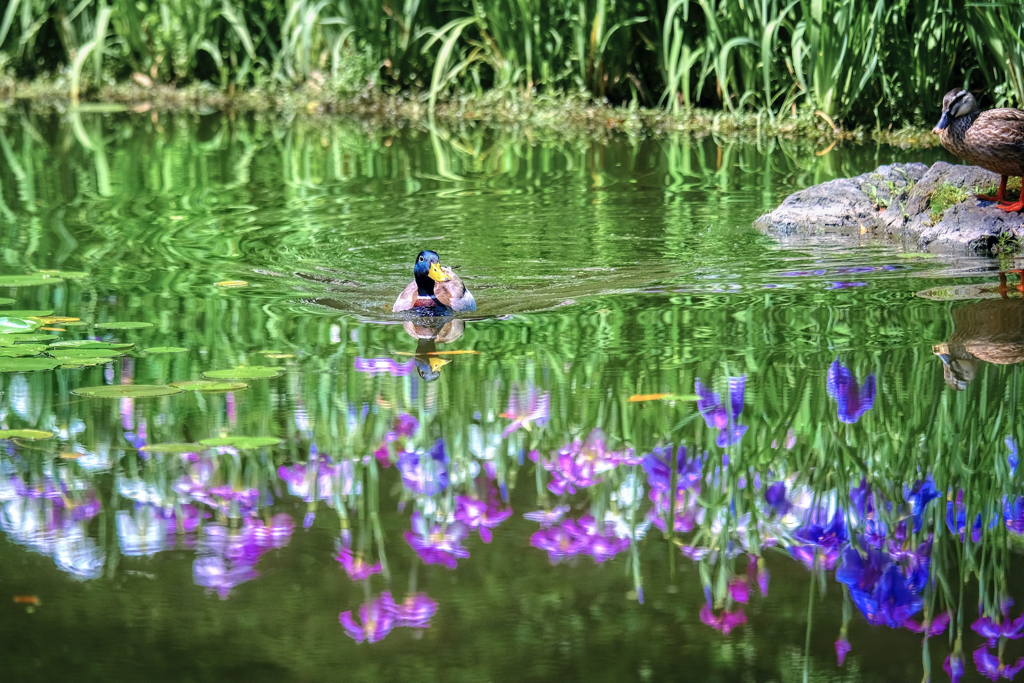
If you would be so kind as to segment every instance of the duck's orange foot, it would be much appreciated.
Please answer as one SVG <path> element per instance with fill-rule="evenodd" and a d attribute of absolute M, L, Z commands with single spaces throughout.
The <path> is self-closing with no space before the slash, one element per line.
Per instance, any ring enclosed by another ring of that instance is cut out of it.
<path fill-rule="evenodd" d="M 1004 202 L 1007 180 L 1007 176 L 1001 176 L 999 187 L 996 195 L 976 195 L 979 200 L 1000 203 Z"/>

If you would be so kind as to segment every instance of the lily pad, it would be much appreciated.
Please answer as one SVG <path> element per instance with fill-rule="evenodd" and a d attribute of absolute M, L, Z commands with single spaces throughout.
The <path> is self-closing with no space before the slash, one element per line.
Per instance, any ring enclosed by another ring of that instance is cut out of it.
<path fill-rule="evenodd" d="M 0 357 L 5 358 L 36 356 L 43 352 L 47 346 L 40 344 L 18 344 L 15 345 L 0 347 Z"/>
<path fill-rule="evenodd" d="M 154 323 L 132 321 L 134 322 L 114 322 L 98 323 L 94 326 L 98 329 L 125 330 L 128 329 L 140 329 L 152 327 Z"/>
<path fill-rule="evenodd" d="M 39 327 L 42 323 L 38 321 L 12 316 L 2 316 L 0 319 L 0 333 L 5 334 L 9 334 L 30 332 Z"/>
<path fill-rule="evenodd" d="M 204 439 L 199 442 L 203 445 L 211 447 L 224 446 L 230 446 L 241 450 L 268 447 L 280 444 L 283 440 L 272 437 L 252 437 L 231 436 L 225 437 Z"/>
<path fill-rule="evenodd" d="M 206 393 L 225 392 L 241 390 L 249 386 L 243 382 L 223 382 L 200 380 L 195 381 L 177 382 L 171 384 L 184 390 L 195 390 Z"/>
<path fill-rule="evenodd" d="M 0 314 L 8 317 L 21 318 L 31 318 L 36 317 L 40 318 L 52 315 L 53 311 L 52 309 L 48 310 L 22 310 L 0 311 Z M 45 321 L 40 321 L 38 322 L 42 323 Z"/>
<path fill-rule="evenodd" d="M 264 379 L 273 378 L 279 376 L 281 372 L 280 368 L 265 366 L 249 366 L 247 367 L 240 367 L 233 369 L 212 371 L 204 373 L 204 377 L 212 379 Z"/>
<path fill-rule="evenodd" d="M 123 355 L 123 351 L 110 349 L 97 349 L 61 348 L 59 349 L 51 349 L 47 352 L 55 358 L 62 358 L 72 360 L 108 359 Z"/>
<path fill-rule="evenodd" d="M 42 274 L 36 275 L 22 275 L 0 276 L 0 287 L 10 287 L 33 286 L 48 284 L 53 284 L 61 281 L 60 277 Z"/>
<path fill-rule="evenodd" d="M 44 370 L 52 370 L 64 363 L 60 359 L 42 358 L 0 358 L 0 373 L 13 372 L 28 372 Z"/>
<path fill-rule="evenodd" d="M 67 340 L 53 343 L 49 347 L 55 351 L 59 349 L 92 350 L 125 350 L 130 349 L 136 345 L 133 343 L 119 343 L 88 340 Z"/>
<path fill-rule="evenodd" d="M 77 369 L 110 363 L 116 360 L 116 358 L 77 358 L 75 359 L 58 359 L 62 361 L 61 369 Z"/>
<path fill-rule="evenodd" d="M 156 354 L 169 354 L 185 352 L 189 350 L 188 348 L 180 347 L 153 347 L 144 349 L 144 352 Z"/>
<path fill-rule="evenodd" d="M 13 344 L 28 343 L 47 342 L 59 339 L 59 335 L 51 335 L 35 333 L 29 333 L 27 334 L 0 334 L 0 346 L 8 346 Z"/>
<path fill-rule="evenodd" d="M 164 443 L 162 444 L 149 444 L 142 447 L 138 450 L 148 453 L 167 453 L 176 454 L 197 452 L 206 450 L 208 448 L 198 443 Z"/>
<path fill-rule="evenodd" d="M 76 389 L 71 393 L 94 398 L 147 398 L 173 395 L 182 392 L 180 388 L 167 385 L 129 385 L 109 385 L 90 387 L 84 387 Z"/>
<path fill-rule="evenodd" d="M 4 439 L 17 438 L 29 440 L 39 440 L 52 438 L 55 434 L 49 431 L 30 429 L 14 429 L 12 430 L 0 430 L 0 439 Z"/>

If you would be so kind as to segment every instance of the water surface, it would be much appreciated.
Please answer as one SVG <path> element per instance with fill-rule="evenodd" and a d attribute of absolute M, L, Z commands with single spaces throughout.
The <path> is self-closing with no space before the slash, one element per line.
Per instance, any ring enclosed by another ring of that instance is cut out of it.
<path fill-rule="evenodd" d="M 0 428 L 47 431 L 49 439 L 7 433 L 0 456 L 0 652 L 13 680 L 756 680 L 943 680 L 943 660 L 967 668 L 964 680 L 1015 674 L 1024 627 L 1011 600 L 1024 594 L 1013 570 L 1024 527 L 1016 446 L 1023 437 L 1019 360 L 1024 359 L 1024 304 L 1006 263 L 972 257 L 926 258 L 901 244 L 774 243 L 749 225 L 794 189 L 895 161 L 934 161 L 942 154 L 863 146 L 822 151 L 782 140 L 743 144 L 710 138 L 559 140 L 528 131 L 369 131 L 356 122 L 215 115 L 47 113 L 14 108 L 0 112 L 0 294 L 9 324 L 52 339 L 0 338 L 4 349 L 36 343 L 38 359 L 59 355 L 52 342 L 78 340 L 134 344 L 111 359 L 55 360 L 47 370 L 0 373 Z M 424 247 L 458 268 L 481 306 L 445 330 L 415 328 L 388 311 Z M 97 386 L 168 385 L 253 365 L 275 369 L 230 391 L 184 391 L 156 398 L 92 398 L 75 392 Z M 268 446 L 198 445 L 160 453 L 160 445 L 231 436 L 270 437 Z M 149 323 L 133 330 L 103 327 L 111 322 Z M 51 272 L 26 284 L 3 278 Z"/>

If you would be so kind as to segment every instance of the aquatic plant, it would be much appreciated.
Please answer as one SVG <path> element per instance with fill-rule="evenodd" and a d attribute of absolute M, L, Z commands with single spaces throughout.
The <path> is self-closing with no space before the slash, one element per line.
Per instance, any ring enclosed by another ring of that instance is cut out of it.
<path fill-rule="evenodd" d="M 594 98 L 669 107 L 705 105 L 731 112 L 752 111 L 768 119 L 787 116 L 799 105 L 820 113 L 830 122 L 847 120 L 882 125 L 894 120 L 929 123 L 943 92 L 959 84 L 986 91 L 996 106 L 1024 102 L 1024 9 L 1012 3 L 983 3 L 968 8 L 950 0 L 863 4 L 848 0 L 739 3 L 714 0 L 539 2 L 532 0 L 462 0 L 442 5 L 409 2 L 394 8 L 360 0 L 269 2 L 262 0 L 147 0 L 136 3 L 58 0 L 11 0 L 0 17 L 0 53 L 17 75 L 31 77 L 67 69 L 73 99 L 114 77 L 151 88 L 154 84 L 208 82 L 225 89 L 303 84 L 314 97 L 331 98 L 375 88 L 416 91 L 432 104 L 450 92 L 479 94 L 485 90 L 533 92 L 582 91 Z"/>

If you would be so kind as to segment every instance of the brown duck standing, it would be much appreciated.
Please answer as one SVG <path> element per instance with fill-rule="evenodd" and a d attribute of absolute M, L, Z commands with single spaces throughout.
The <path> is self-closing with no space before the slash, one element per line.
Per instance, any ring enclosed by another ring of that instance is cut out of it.
<path fill-rule="evenodd" d="M 981 112 L 972 94 L 958 87 L 948 92 L 943 99 L 941 118 L 932 131 L 939 135 L 943 146 L 952 153 L 972 164 L 1000 174 L 1001 178 L 997 196 L 978 195 L 979 199 L 997 202 L 1000 209 L 1007 212 L 1021 211 L 1024 207 L 1024 183 L 1018 202 L 1004 202 L 1008 176 L 1024 176 L 1024 111 L 1010 108 L 993 109 Z"/>

